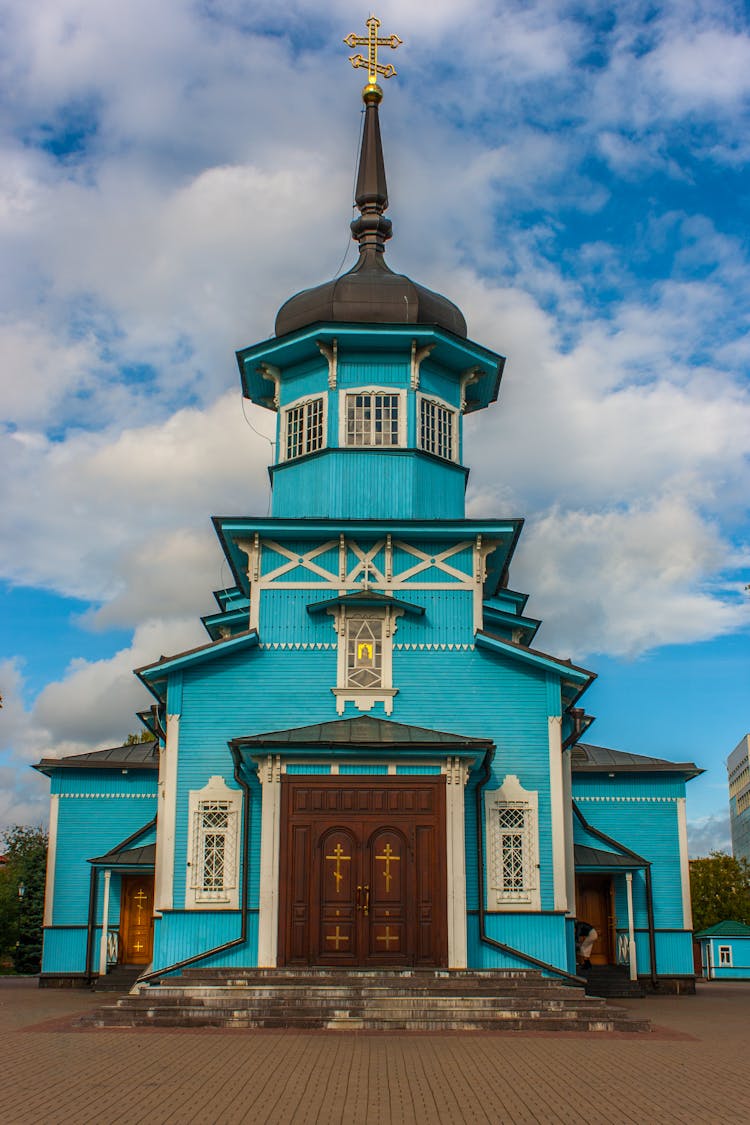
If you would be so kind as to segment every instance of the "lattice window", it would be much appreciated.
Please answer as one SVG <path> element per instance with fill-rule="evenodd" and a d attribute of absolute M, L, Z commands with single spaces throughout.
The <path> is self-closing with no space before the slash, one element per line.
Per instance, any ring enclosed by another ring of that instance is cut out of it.
<path fill-rule="evenodd" d="M 390 447 L 399 445 L 399 410 L 400 396 L 396 393 L 372 393 L 346 394 L 346 442 L 347 446 L 370 447 Z"/>
<path fill-rule="evenodd" d="M 723 945 L 718 946 L 719 960 L 719 965 L 721 966 L 732 967 L 732 950 L 731 946 Z"/>
<path fill-rule="evenodd" d="M 188 870 L 186 905 L 212 904 L 223 907 L 236 905 L 238 897 L 238 846 L 240 797 L 238 791 L 229 789 L 222 777 L 213 777 L 204 790 L 190 792 L 190 810 L 192 833 Z"/>
<path fill-rule="evenodd" d="M 324 447 L 324 399 L 320 397 L 289 407 L 285 413 L 285 459 L 291 459 L 317 451 Z"/>
<path fill-rule="evenodd" d="M 539 909 L 539 892 L 537 794 L 523 789 L 514 775 L 509 775 L 500 790 L 488 793 L 486 797 L 486 829 L 488 872 L 488 903 L 490 907 L 530 909 Z"/>
<path fill-rule="evenodd" d="M 445 405 L 430 399 L 421 398 L 420 413 L 420 447 L 427 452 L 448 460 L 455 459 L 454 445 L 455 431 L 455 412 Z"/>
<path fill-rule="evenodd" d="M 374 617 L 347 617 L 346 625 L 347 665 L 346 687 L 375 688 L 382 686 L 383 676 L 383 620 Z"/>

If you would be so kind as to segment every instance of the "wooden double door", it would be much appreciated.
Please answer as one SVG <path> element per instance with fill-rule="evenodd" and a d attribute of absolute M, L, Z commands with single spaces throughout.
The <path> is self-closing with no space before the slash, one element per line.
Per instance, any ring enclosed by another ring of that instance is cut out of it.
<path fill-rule="evenodd" d="M 447 964 L 446 854 L 445 841 L 445 791 L 443 778 L 414 782 L 380 777 L 344 779 L 287 778 L 283 781 L 279 964 L 335 966 L 439 966 Z"/>

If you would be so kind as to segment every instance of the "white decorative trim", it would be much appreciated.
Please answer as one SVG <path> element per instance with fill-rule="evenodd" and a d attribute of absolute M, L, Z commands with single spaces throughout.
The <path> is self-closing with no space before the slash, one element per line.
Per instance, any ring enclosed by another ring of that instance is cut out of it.
<path fill-rule="evenodd" d="M 499 789 L 485 793 L 485 817 L 487 872 L 487 909 L 494 911 L 523 912 L 539 911 L 541 907 L 539 852 L 538 792 L 525 790 L 516 775 L 508 774 Z M 523 834 L 522 848 L 523 888 L 506 891 L 503 885 L 502 858 L 500 852 L 503 833 L 499 823 L 500 813 L 516 808 L 523 812 L 523 823 L 517 834 Z"/>
<path fill-rule="evenodd" d="M 43 915 L 43 926 L 51 926 L 53 922 L 53 912 L 58 825 L 59 811 L 59 795 L 53 794 L 50 799 L 50 808 L 46 870 L 45 893 Z"/>
<path fill-rule="evenodd" d="M 240 822 L 242 807 L 242 798 L 240 790 L 229 787 L 223 777 L 214 774 L 201 790 L 191 790 L 189 794 L 188 815 L 188 830 L 185 902 L 185 909 L 237 909 L 239 905 L 240 841 Z M 219 803 L 224 806 L 227 820 L 224 836 L 224 853 L 222 885 L 220 889 L 206 890 L 202 882 L 203 854 L 200 819 L 203 814 L 203 805 Z"/>
<path fill-rule="evenodd" d="M 448 966 L 452 969 L 467 968 L 468 956 L 466 900 L 465 835 L 464 791 L 468 778 L 470 764 L 454 757 L 449 757 L 442 769 L 446 779 L 447 919 L 448 953 Z"/>
<path fill-rule="evenodd" d="M 258 925 L 258 968 L 273 968 L 277 966 L 278 951 L 279 897 L 280 839 L 281 776 L 281 755 L 269 755 L 259 762 L 258 777 L 262 787 L 259 912 Z"/>
<path fill-rule="evenodd" d="M 143 793 L 115 793 L 99 792 L 93 793 L 79 792 L 63 793 L 59 794 L 59 798 L 94 799 L 156 799 L 157 797 L 157 791 Z"/>
<path fill-rule="evenodd" d="M 675 802 L 681 798 L 669 796 L 621 796 L 617 795 L 605 796 L 574 796 L 575 803 L 579 803 L 584 801 L 597 802 L 605 802 L 609 801 L 620 802 L 659 802 L 664 803 Z"/>
<path fill-rule="evenodd" d="M 271 401 L 273 409 L 278 410 L 280 402 L 280 391 L 282 376 L 281 368 L 265 362 L 261 362 L 257 369 L 263 377 L 273 383 L 274 387 L 274 393 Z M 270 400 L 263 400 L 267 402 Z"/>
<path fill-rule="evenodd" d="M 361 712 L 369 712 L 376 703 L 383 703 L 387 715 L 393 714 L 393 698 L 398 693 L 398 689 L 381 689 L 331 688 L 332 692 L 336 698 L 336 709 L 338 714 L 343 714 L 345 703 L 350 702 Z"/>
<path fill-rule="evenodd" d="M 174 871 L 176 828 L 177 778 L 180 714 L 166 714 L 166 743 L 160 754 L 159 767 L 155 869 L 155 911 L 169 910 L 174 907 Z"/>
<path fill-rule="evenodd" d="M 420 370 L 422 362 L 430 355 L 436 345 L 434 343 L 418 347 L 417 339 L 413 339 L 411 345 L 410 372 L 410 385 L 412 390 L 418 390 L 420 383 Z"/>
<path fill-rule="evenodd" d="M 263 650 L 331 650 L 337 647 L 335 643 L 327 642 L 260 642 L 257 647 Z"/>
<path fill-rule="evenodd" d="M 693 926 L 689 866 L 688 838 L 686 814 L 686 798 L 677 798 L 677 814 L 681 883 L 683 918 L 683 925 L 686 930 L 692 930 Z"/>
<path fill-rule="evenodd" d="M 567 912 L 569 908 L 567 893 L 566 864 L 566 842 L 561 729 L 563 720 L 560 715 L 548 716 L 548 735 L 549 757 L 551 832 L 554 909 Z"/>
<path fill-rule="evenodd" d="M 393 650 L 414 651 L 473 651 L 475 648 L 474 644 L 466 643 L 434 642 L 420 642 L 418 643 L 394 643 Z"/>
<path fill-rule="evenodd" d="M 464 370 L 459 376 L 460 396 L 460 410 L 463 414 L 466 409 L 466 390 L 468 386 L 477 383 L 484 373 L 481 368 L 474 366 Z"/>
<path fill-rule="evenodd" d="M 319 350 L 328 363 L 328 385 L 331 390 L 336 389 L 337 383 L 337 361 L 338 343 L 337 338 L 334 338 L 331 345 L 323 341 L 316 341 Z"/>

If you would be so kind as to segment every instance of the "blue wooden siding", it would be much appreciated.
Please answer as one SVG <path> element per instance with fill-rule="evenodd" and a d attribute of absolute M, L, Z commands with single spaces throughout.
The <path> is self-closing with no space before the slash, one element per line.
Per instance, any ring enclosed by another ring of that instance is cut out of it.
<path fill-rule="evenodd" d="M 561 915 L 494 913 L 485 915 L 485 925 L 487 936 L 533 956 L 541 960 L 569 971 L 567 927 L 565 917 Z M 530 969 L 528 963 L 479 942 L 478 916 L 470 913 L 468 920 L 469 965 L 476 968 L 497 968 Z"/>
<path fill-rule="evenodd" d="M 74 928 L 44 928 L 43 944 L 42 973 L 84 973 L 86 969 L 87 928 L 82 924 Z"/>
<path fill-rule="evenodd" d="M 239 911 L 205 911 L 166 912 L 155 921 L 153 969 L 164 968 L 194 955 L 208 950 L 241 936 L 241 916 Z M 215 958 L 208 958 L 201 962 L 201 967 L 210 967 L 215 964 L 228 965 L 249 965 L 257 963 L 257 948 L 258 942 L 257 909 L 249 912 L 247 922 L 247 941 Z"/>
<path fill-rule="evenodd" d="M 302 509 L 310 517 L 347 519 L 360 517 L 364 510 L 371 519 L 442 519 L 463 518 L 464 511 L 465 474 L 458 466 L 410 451 L 394 452 L 360 449 L 330 449 L 318 455 L 299 461 L 289 461 L 276 468 L 273 480 L 273 516 L 294 518 Z"/>
<path fill-rule="evenodd" d="M 709 972 L 708 963 L 708 950 L 710 946 L 711 967 L 710 972 L 711 979 L 750 979 L 750 937 L 714 937 L 707 939 L 702 939 L 700 943 L 704 976 L 708 976 Z M 721 965 L 719 948 L 728 946 L 731 950 L 732 958 L 732 966 Z"/>

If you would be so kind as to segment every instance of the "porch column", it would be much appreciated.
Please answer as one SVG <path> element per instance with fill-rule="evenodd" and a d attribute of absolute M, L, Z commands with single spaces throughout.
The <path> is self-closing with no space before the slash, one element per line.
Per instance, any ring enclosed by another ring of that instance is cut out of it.
<path fill-rule="evenodd" d="M 459 758 L 448 758 L 444 771 L 446 778 L 446 839 L 447 861 L 447 912 L 448 964 L 450 969 L 462 969 L 467 967 L 466 874 L 465 867 L 465 825 L 464 792 L 468 776 L 468 768 Z"/>
<path fill-rule="evenodd" d="M 105 869 L 104 874 L 103 900 L 102 921 L 102 930 L 100 944 L 99 971 L 100 976 L 106 975 L 107 969 L 107 943 L 108 921 L 109 899 L 111 876 L 111 869 Z"/>
<path fill-rule="evenodd" d="M 259 916 L 258 925 L 258 966 L 262 968 L 273 968 L 277 966 L 278 952 L 280 835 L 281 761 L 280 755 L 268 755 L 266 760 L 259 763 L 258 774 L 262 789 Z"/>
<path fill-rule="evenodd" d="M 632 883 L 633 879 L 632 872 L 626 872 L 627 909 L 628 913 L 629 956 L 630 980 L 637 981 L 637 954 L 635 938 Z"/>

